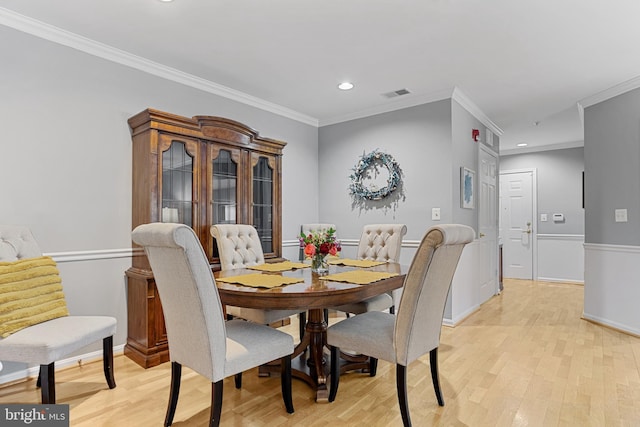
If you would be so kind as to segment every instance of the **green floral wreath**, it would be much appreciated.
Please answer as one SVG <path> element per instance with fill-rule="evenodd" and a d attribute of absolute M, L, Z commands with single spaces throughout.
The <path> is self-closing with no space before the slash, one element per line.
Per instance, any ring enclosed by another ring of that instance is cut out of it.
<path fill-rule="evenodd" d="M 354 197 L 369 200 L 380 200 L 388 196 L 401 185 L 402 170 L 391 155 L 381 152 L 376 149 L 368 154 L 363 154 L 356 166 L 352 169 L 354 173 L 350 175 L 351 183 L 349 187 L 350 192 Z M 380 188 L 373 186 L 369 188 L 363 184 L 363 180 L 369 177 L 371 169 L 377 174 L 379 164 L 388 170 L 389 174 L 386 187 Z"/>

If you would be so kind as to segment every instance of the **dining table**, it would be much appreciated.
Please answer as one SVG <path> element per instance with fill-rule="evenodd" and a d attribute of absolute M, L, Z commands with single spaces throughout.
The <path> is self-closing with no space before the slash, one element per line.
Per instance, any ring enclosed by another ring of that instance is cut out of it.
<path fill-rule="evenodd" d="M 312 272 L 308 266 L 292 263 L 295 267 L 281 271 L 261 271 L 250 268 L 216 271 L 214 275 L 222 304 L 255 309 L 275 309 L 308 311 L 304 334 L 292 355 L 292 376 L 303 381 L 316 391 L 316 402 L 328 402 L 329 355 L 326 342 L 327 328 L 324 312 L 326 308 L 359 301 L 402 287 L 408 267 L 397 263 L 372 263 L 379 264 L 364 268 L 357 266 L 343 265 L 339 261 L 330 263 L 328 274 L 322 275 Z M 368 358 L 354 357 L 349 360 L 351 364 L 350 369 L 368 369 Z M 352 275 L 374 276 L 375 280 L 365 284 L 354 283 L 349 281 Z M 272 279 L 287 281 L 292 283 L 268 287 L 263 287 L 259 285 Z M 257 285 L 247 285 L 233 282 L 242 277 L 251 276 Z M 275 363 L 261 367 L 266 373 L 279 371 L 280 363 Z M 281 277 L 267 277 L 271 275 L 278 275 Z"/>

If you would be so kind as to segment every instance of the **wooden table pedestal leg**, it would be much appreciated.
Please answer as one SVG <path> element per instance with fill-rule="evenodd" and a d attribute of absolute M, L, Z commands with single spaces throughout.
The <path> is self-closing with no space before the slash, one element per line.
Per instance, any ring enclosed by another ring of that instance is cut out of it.
<path fill-rule="evenodd" d="M 324 318 L 324 314 L 322 309 L 314 309 L 309 310 L 308 321 L 305 331 L 309 336 L 310 344 L 309 346 L 310 358 L 306 361 L 311 371 L 311 375 L 315 377 L 316 387 L 316 402 L 328 402 L 327 374 L 328 370 L 328 364 L 324 352 L 326 341 L 327 324 Z"/>

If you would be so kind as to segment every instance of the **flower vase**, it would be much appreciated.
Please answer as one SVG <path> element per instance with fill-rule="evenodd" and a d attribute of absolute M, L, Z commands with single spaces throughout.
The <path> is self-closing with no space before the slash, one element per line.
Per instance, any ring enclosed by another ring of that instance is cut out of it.
<path fill-rule="evenodd" d="M 311 259 L 311 268 L 312 272 L 321 275 L 328 274 L 328 263 L 326 259 L 326 254 L 315 254 Z"/>

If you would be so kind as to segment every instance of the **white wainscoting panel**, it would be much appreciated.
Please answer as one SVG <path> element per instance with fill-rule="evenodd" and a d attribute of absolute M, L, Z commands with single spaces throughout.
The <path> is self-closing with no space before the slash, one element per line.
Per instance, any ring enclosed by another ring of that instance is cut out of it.
<path fill-rule="evenodd" d="M 585 244 L 585 265 L 584 318 L 636 335 L 640 335 L 640 317 L 638 313 L 640 305 L 640 247 L 636 246 L 609 245 L 603 244 Z"/>
<path fill-rule="evenodd" d="M 480 258 L 478 251 L 480 246 L 477 239 L 465 246 L 454 275 L 444 315 L 443 324 L 450 326 L 455 326 L 471 314 L 477 310 L 484 301 L 480 301 L 480 280 L 479 267 L 478 263 Z"/>
<path fill-rule="evenodd" d="M 584 283 L 584 235 L 548 234 L 537 234 L 537 279 L 545 281 L 566 282 Z"/>

